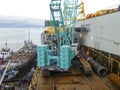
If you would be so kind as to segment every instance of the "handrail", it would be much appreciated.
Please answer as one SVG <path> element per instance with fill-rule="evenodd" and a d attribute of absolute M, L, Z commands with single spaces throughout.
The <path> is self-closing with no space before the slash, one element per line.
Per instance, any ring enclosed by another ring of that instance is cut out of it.
<path fill-rule="evenodd" d="M 105 55 L 100 52 L 100 51 L 95 50 L 92 52 L 94 52 L 101 55 L 102 57 L 106 58 L 105 61 L 107 59 L 109 61 L 110 67 L 110 72 L 113 72 L 113 65 L 114 63 L 112 62 L 116 62 L 117 64 L 117 70 L 118 68 L 117 73 L 119 77 L 120 75 L 120 61 L 117 60 L 111 57 Z M 89 48 L 91 50 L 94 48 Z"/>
<path fill-rule="evenodd" d="M 38 66 L 36 66 L 36 68 L 31 80 L 29 87 L 28 85 L 28 90 L 32 90 L 30 89 L 33 88 L 37 83 L 38 77 L 37 79 L 38 73 Z"/>

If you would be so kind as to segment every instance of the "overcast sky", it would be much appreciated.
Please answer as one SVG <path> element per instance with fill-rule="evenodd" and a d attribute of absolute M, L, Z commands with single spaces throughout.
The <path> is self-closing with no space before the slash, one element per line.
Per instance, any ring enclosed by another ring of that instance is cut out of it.
<path fill-rule="evenodd" d="M 50 12 L 49 11 L 49 6 L 50 0 L 0 0 L 0 16 L 15 16 L 26 17 L 30 18 L 45 19 L 49 19 Z M 86 13 L 95 12 L 97 10 L 103 9 L 117 4 L 120 4 L 120 0 L 83 0 L 82 1 L 84 1 L 85 5 L 85 9 Z M 78 0 L 80 1 L 81 1 L 81 0 Z"/>

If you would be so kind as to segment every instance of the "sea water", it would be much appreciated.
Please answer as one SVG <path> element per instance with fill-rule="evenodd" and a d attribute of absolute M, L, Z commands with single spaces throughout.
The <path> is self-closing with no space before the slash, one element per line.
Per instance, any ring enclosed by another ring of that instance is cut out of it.
<path fill-rule="evenodd" d="M 16 51 L 20 48 L 22 48 L 24 44 L 24 40 L 32 40 L 34 44 L 38 45 L 38 44 L 42 43 L 40 41 L 40 35 L 43 31 L 43 28 L 0 28 L 0 49 L 8 47 L 6 48 L 10 48 L 10 50 L 15 51 Z"/>

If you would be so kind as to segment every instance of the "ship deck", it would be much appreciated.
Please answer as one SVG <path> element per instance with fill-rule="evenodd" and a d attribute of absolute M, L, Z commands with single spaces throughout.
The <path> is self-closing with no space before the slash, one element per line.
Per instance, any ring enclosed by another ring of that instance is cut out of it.
<path fill-rule="evenodd" d="M 39 72 L 39 74 L 37 78 L 37 83 L 35 87 L 31 87 L 32 88 L 28 90 L 33 90 L 33 88 L 36 90 L 119 90 L 106 78 L 102 78 L 102 79 L 99 77 L 94 73 L 93 72 L 91 76 L 85 76 L 80 73 L 80 72 L 73 70 L 71 71 L 73 72 L 65 73 L 55 73 L 53 71 L 49 77 L 44 77 L 42 76 L 43 72 L 41 70 L 37 71 Z"/>
<path fill-rule="evenodd" d="M 25 62 L 30 59 L 33 54 L 34 56 L 34 52 L 17 52 L 16 54 L 10 57 L 7 58 L 12 61 L 16 61 Z"/>

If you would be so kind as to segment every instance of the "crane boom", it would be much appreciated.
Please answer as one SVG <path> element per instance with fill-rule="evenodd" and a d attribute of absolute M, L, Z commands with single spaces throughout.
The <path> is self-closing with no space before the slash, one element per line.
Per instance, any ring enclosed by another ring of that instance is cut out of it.
<path fill-rule="evenodd" d="M 78 0 L 64 0 L 64 17 L 66 28 L 67 30 L 68 28 L 68 33 L 67 31 L 68 35 L 67 33 L 68 37 L 68 40 L 69 44 L 74 43 L 74 35 L 75 25 L 77 13 L 77 8 Z"/>
<path fill-rule="evenodd" d="M 67 44 L 66 35 L 65 27 L 63 18 L 62 14 L 61 5 L 61 0 L 51 0 L 50 6 L 51 16 L 52 14 L 53 23 L 55 30 L 57 41 L 58 47 L 60 47 L 62 43 L 65 44 Z M 62 32 L 60 32 L 60 27 L 62 27 Z M 61 40 L 62 37 L 64 37 L 62 41 Z M 55 22 L 59 21 L 58 22 L 58 23 Z"/>

